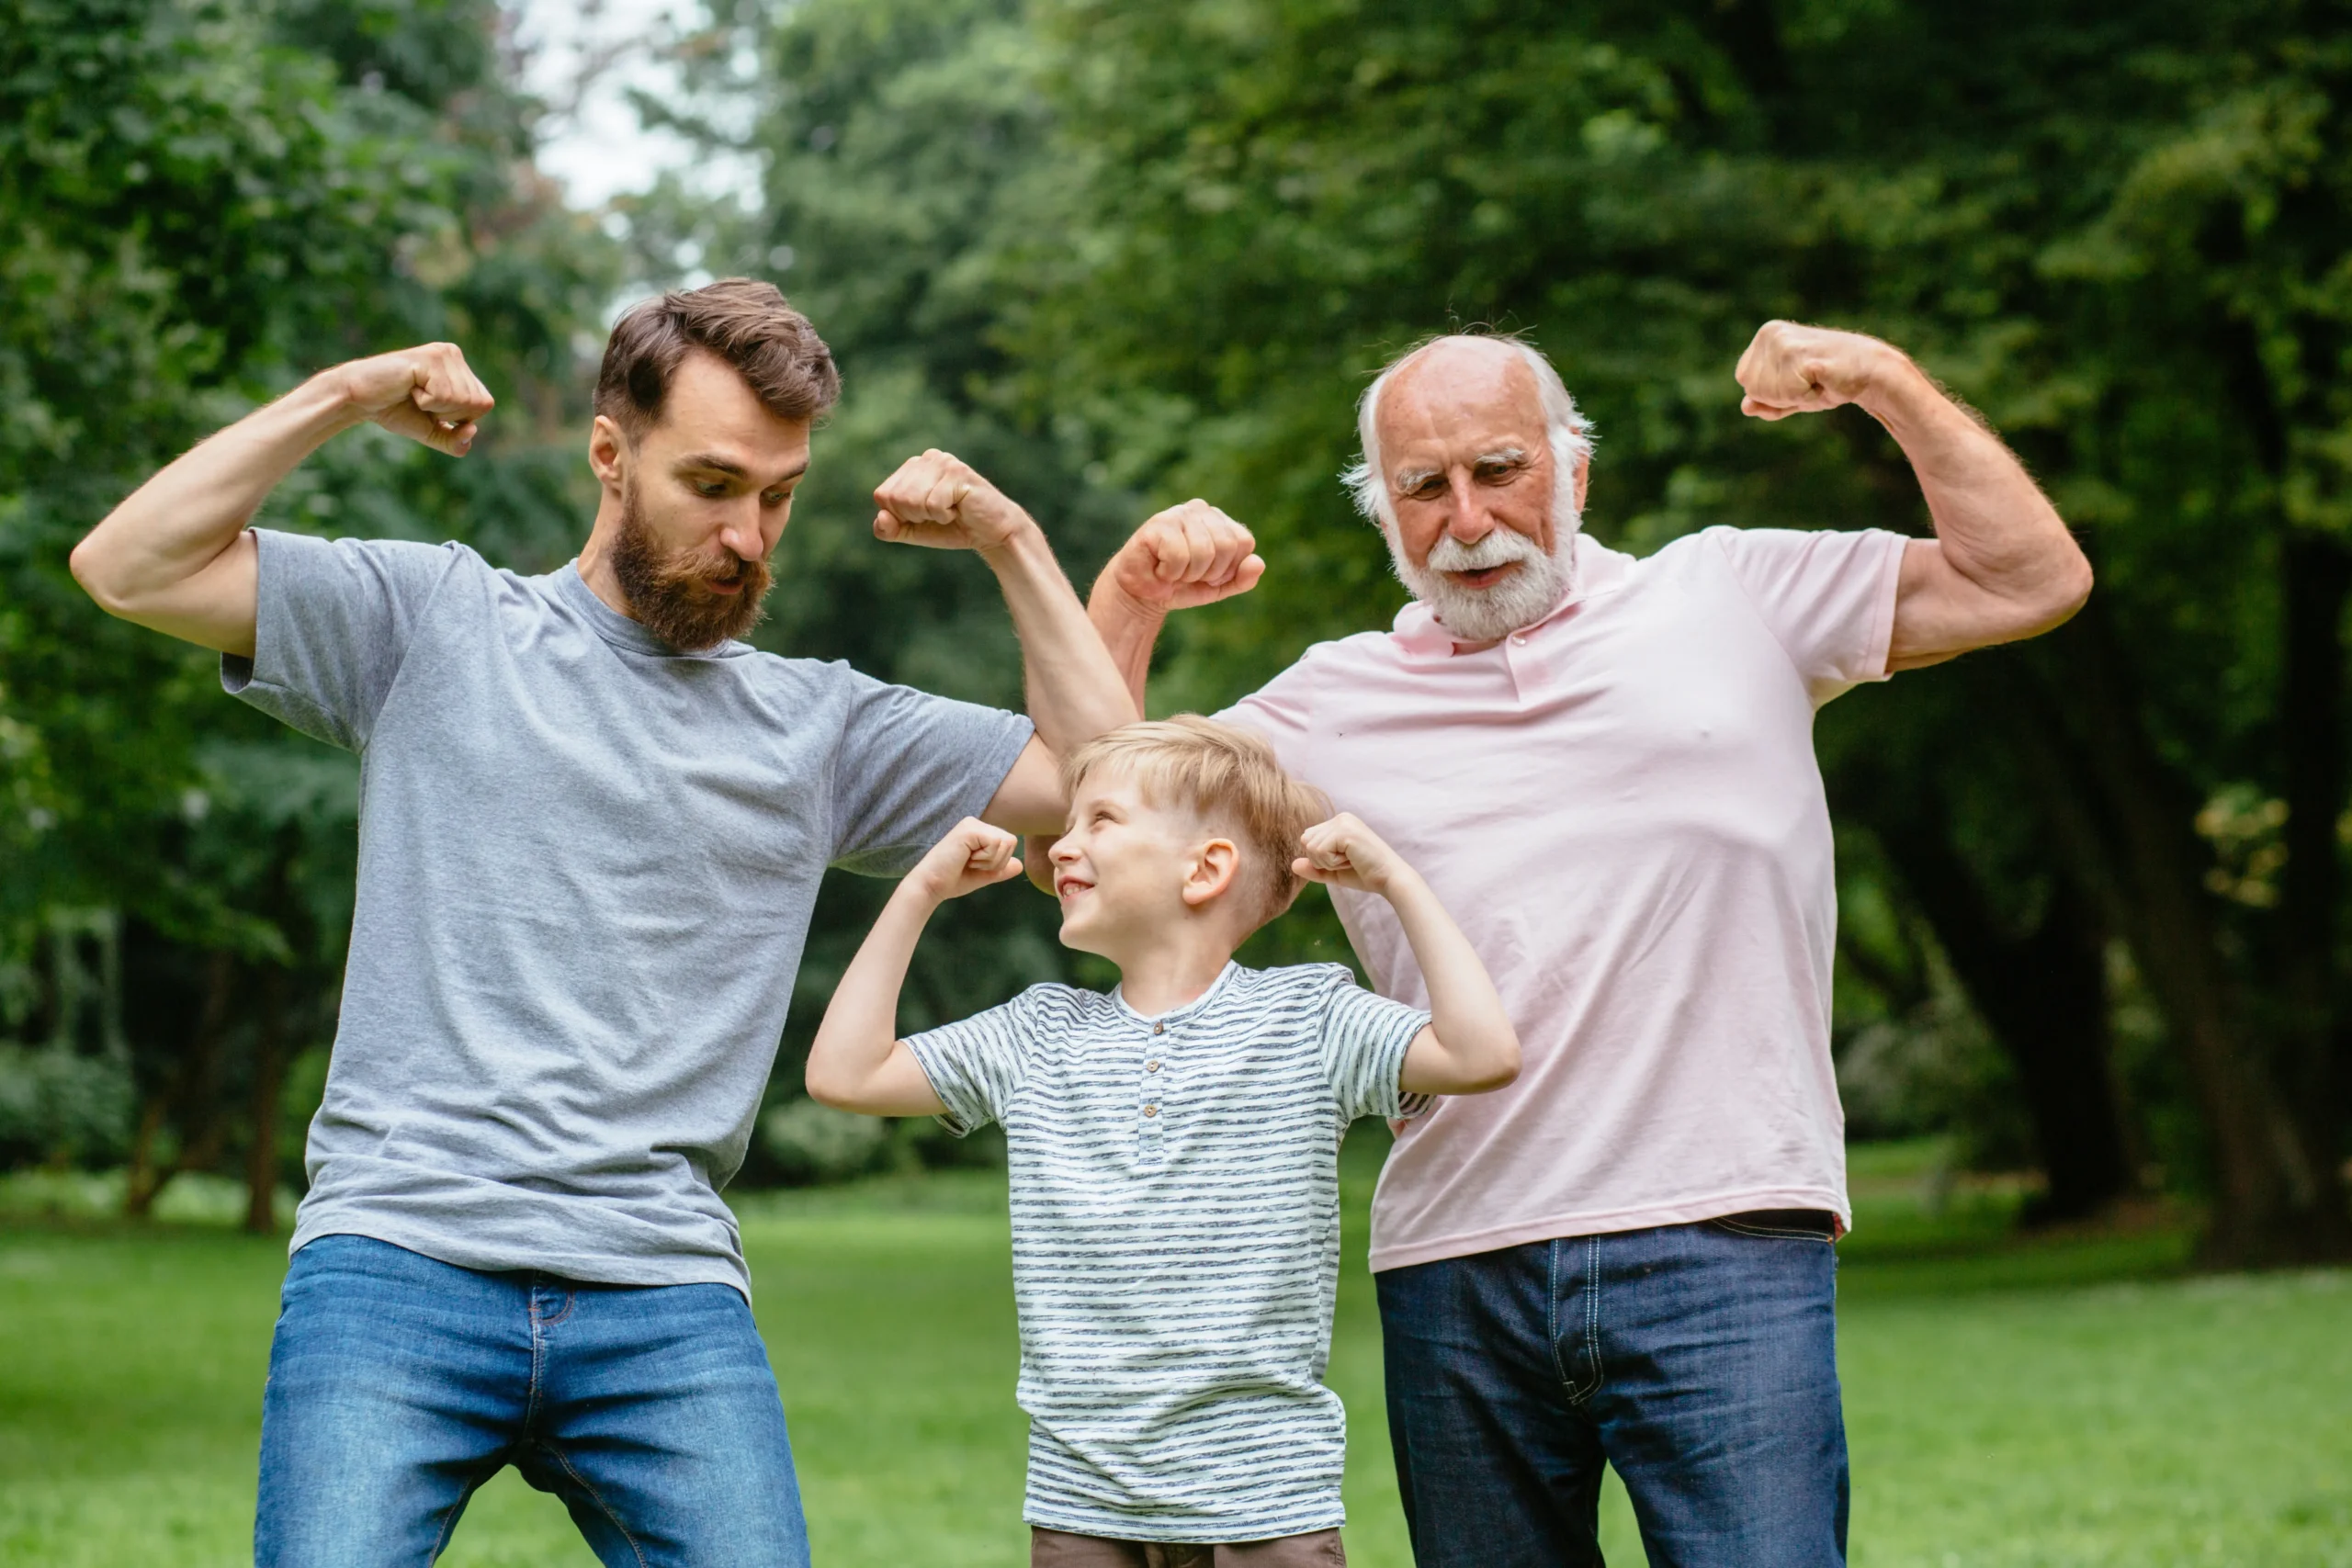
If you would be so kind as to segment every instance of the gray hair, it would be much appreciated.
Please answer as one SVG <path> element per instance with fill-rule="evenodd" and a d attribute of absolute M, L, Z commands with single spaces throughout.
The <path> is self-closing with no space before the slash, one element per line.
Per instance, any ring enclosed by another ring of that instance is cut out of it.
<path fill-rule="evenodd" d="M 1555 468 L 1555 484 L 1572 484 L 1576 467 L 1590 456 L 1596 434 L 1548 359 L 1534 347 L 1513 334 L 1438 334 L 1417 344 L 1385 366 L 1360 397 L 1357 410 L 1361 457 L 1339 476 L 1361 514 L 1385 527 L 1395 527 L 1396 520 L 1381 460 L 1376 427 L 1379 399 L 1393 376 L 1408 363 L 1440 344 L 1461 339 L 1503 344 L 1515 353 L 1534 377 Z"/>

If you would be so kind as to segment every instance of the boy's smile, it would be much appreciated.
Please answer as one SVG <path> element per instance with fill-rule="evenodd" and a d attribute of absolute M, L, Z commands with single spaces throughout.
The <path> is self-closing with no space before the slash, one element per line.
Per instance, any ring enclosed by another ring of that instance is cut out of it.
<path fill-rule="evenodd" d="M 1076 792 L 1067 833 L 1047 852 L 1063 919 L 1060 939 L 1065 945 L 1119 962 L 1165 940 L 1196 908 L 1183 894 L 1204 845 L 1218 838 L 1189 811 L 1155 805 L 1122 769 L 1105 767 L 1091 772 Z"/>

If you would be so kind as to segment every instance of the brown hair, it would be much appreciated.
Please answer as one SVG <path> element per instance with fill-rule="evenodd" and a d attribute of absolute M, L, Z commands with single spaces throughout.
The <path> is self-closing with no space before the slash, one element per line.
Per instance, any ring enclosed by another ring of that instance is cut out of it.
<path fill-rule="evenodd" d="M 1088 773 L 1105 766 L 1123 769 L 1152 805 L 1187 807 L 1209 821 L 1237 829 L 1238 845 L 1244 851 L 1237 888 L 1253 931 L 1285 911 L 1305 884 L 1291 870 L 1304 830 L 1331 815 L 1329 800 L 1318 791 L 1288 777 L 1268 742 L 1253 733 L 1193 714 L 1125 726 L 1075 750 L 1062 764 L 1064 792 L 1073 798 Z"/>
<path fill-rule="evenodd" d="M 634 437 L 659 421 L 672 378 L 689 349 L 699 348 L 716 355 L 738 371 L 772 413 L 787 420 L 811 420 L 828 410 L 839 396 L 839 376 L 830 350 L 810 324 L 772 283 L 733 276 L 695 289 L 668 292 L 630 308 L 615 325 L 605 350 L 594 396 L 594 409 Z"/>

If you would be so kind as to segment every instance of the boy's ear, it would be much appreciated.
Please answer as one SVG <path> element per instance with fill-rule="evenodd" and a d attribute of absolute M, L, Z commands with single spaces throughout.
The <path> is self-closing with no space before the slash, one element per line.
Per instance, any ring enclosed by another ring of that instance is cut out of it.
<path fill-rule="evenodd" d="M 1214 838 L 1197 846 L 1186 865 L 1186 876 L 1181 895 L 1189 907 L 1199 908 L 1224 893 L 1237 878 L 1239 859 L 1238 848 L 1230 839 Z"/>

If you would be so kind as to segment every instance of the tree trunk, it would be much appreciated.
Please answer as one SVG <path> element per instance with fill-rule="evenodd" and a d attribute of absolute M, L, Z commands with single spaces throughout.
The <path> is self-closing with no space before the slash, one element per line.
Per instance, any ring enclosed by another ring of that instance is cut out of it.
<path fill-rule="evenodd" d="M 2094 912 L 2066 879 L 2059 878 L 2036 926 L 2020 936 L 2002 929 L 1974 877 L 1940 828 L 1944 815 L 1929 798 L 1927 810 L 1880 830 L 1880 836 L 1979 1013 L 2018 1072 L 2048 1187 L 2027 1212 L 2028 1224 L 2052 1224 L 2090 1217 L 2132 1190 L 2133 1182 L 2109 1063 L 2109 1025 L 2103 936 Z"/>
<path fill-rule="evenodd" d="M 2307 1153 L 2270 1082 L 2239 991 L 2223 958 L 2218 909 L 2201 880 L 2211 856 L 2193 834 L 2196 795 L 2163 760 L 2139 717 L 2096 597 L 2083 614 L 2050 639 L 2031 666 L 2046 672 L 2014 687 L 2020 735 L 2056 844 L 2109 925 L 2128 944 L 2185 1060 L 2211 1151 L 2216 1201 L 2201 1257 L 2213 1266 L 2238 1267 L 2343 1256 L 2344 1242 L 2299 1194 L 2317 1190 Z"/>
<path fill-rule="evenodd" d="M 145 1100 L 125 1195 L 124 1214 L 130 1219 L 145 1220 L 164 1189 L 179 1172 L 209 1158 L 207 1149 L 218 1152 L 216 1086 L 233 996 L 235 960 L 231 952 L 216 951 L 208 955 L 205 1001 L 177 1068 Z M 170 1166 L 159 1167 L 153 1151 L 167 1115 L 179 1125 L 183 1140 Z"/>
<path fill-rule="evenodd" d="M 286 972 L 275 964 L 264 971 L 259 1024 L 249 1104 L 250 1137 L 246 1160 L 247 1209 L 243 1227 L 249 1233 L 266 1235 L 276 1231 L 275 1199 L 277 1181 L 277 1126 L 285 1063 Z"/>
<path fill-rule="evenodd" d="M 2285 662 L 2279 730 L 2289 817 L 2285 825 L 2286 861 L 2278 915 L 2278 1077 L 2294 1113 L 2303 1159 L 2320 1190 L 2294 1195 L 2323 1215 L 2332 1213 L 2338 1230 L 2352 1227 L 2335 1172 L 2344 1131 L 2334 1062 L 2339 1032 L 2335 967 L 2343 874 L 2337 825 L 2346 794 L 2343 621 L 2352 585 L 2352 553 L 2333 537 L 2295 532 L 2281 546 Z"/>

